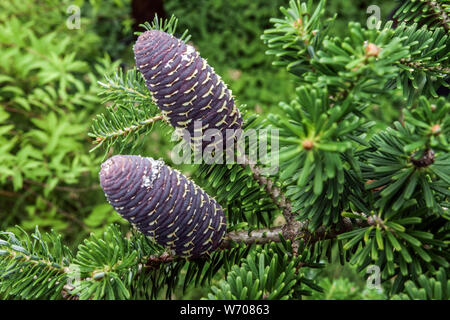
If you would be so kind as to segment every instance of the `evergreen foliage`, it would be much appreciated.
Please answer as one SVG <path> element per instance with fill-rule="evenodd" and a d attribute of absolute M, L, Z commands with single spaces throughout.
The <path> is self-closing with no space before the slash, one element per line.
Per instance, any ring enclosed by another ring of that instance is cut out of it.
<path fill-rule="evenodd" d="M 445 1 L 438 1 L 430 8 L 429 1 L 406 0 L 395 15 L 401 23 L 386 22 L 373 30 L 351 21 L 345 36 L 330 34 L 336 17 L 326 18 L 326 0 L 310 1 L 291 0 L 287 8 L 281 7 L 281 18 L 274 18 L 262 37 L 276 66 L 291 73 L 297 85 L 293 100 L 279 103 L 280 112 L 255 116 L 243 108 L 243 129 L 278 129 L 280 148 L 276 151 L 280 165 L 277 175 L 268 176 L 260 173 L 264 162 L 236 164 L 194 164 L 191 168 L 195 181 L 224 208 L 227 219 L 227 233 L 218 249 L 201 258 L 181 257 L 135 230 L 128 232 L 113 224 L 100 236 L 92 234 L 73 253 L 61 243 L 61 237 L 54 233 L 42 236 L 37 229 L 33 234 L 22 232 L 0 232 L 0 294 L 13 298 L 145 299 L 168 298 L 177 288 L 210 287 L 206 299 L 304 299 L 323 290 L 311 275 L 313 270 L 331 262 L 333 248 L 337 248 L 339 263 L 355 265 L 360 272 L 371 266 L 379 266 L 381 283 L 389 299 L 448 299 L 450 216 L 448 212 L 450 191 L 450 161 L 449 148 L 450 102 L 436 93 L 437 87 L 448 86 L 449 35 L 445 18 L 448 7 Z M 141 75 L 134 69 L 106 76 L 101 94 L 109 107 L 94 120 L 90 134 L 97 146 L 105 147 L 104 154 L 133 152 L 154 128 L 153 123 L 164 120 L 156 107 Z M 367 113 L 382 97 L 400 96 L 402 100 L 401 118 L 384 128 L 379 126 Z M 164 22 L 157 19 L 144 27 L 174 34 L 178 22 L 174 17 Z M 77 269 L 80 283 L 66 286 L 67 280 L 74 275 Z M 157 128 L 168 135 L 172 130 L 168 125 Z M 284 225 L 275 225 L 275 217 L 283 216 Z M 63 81 L 62 90 L 69 84 L 77 87 L 76 82 Z M 259 146 L 246 143 L 249 149 Z"/>
<path fill-rule="evenodd" d="M 404 1 L 397 10 L 393 17 L 398 20 L 413 23 L 419 23 L 427 26 L 428 28 L 433 29 L 441 27 L 448 31 L 450 27 L 450 22 L 449 18 L 450 10 L 450 4 L 446 1 L 436 1 L 416 0 L 411 1 Z"/>
<path fill-rule="evenodd" d="M 292 257 L 286 251 L 289 247 L 289 243 L 285 245 L 272 243 L 264 248 L 258 247 L 253 250 L 239 266 L 234 265 L 231 270 L 226 276 L 226 280 L 221 280 L 216 286 L 212 286 L 208 299 L 229 300 L 257 300 L 261 299 L 276 300 L 283 300 L 301 297 L 302 294 L 309 294 L 310 292 L 304 289 L 311 288 L 322 292 L 321 288 L 308 280 L 303 273 L 298 272 L 296 266 L 302 262 L 302 256 Z"/>
<path fill-rule="evenodd" d="M 0 230 L 6 230 L 19 223 L 26 231 L 33 231 L 36 225 L 64 233 L 66 241 L 77 243 L 90 232 L 104 229 L 103 224 L 120 220 L 110 210 L 102 217 L 97 213 L 105 211 L 105 206 L 97 200 L 102 195 L 98 182 L 98 167 L 102 155 L 87 152 L 92 145 L 86 135 L 92 117 L 96 114 L 101 103 L 97 81 L 110 74 L 120 65 L 120 38 L 122 23 L 126 24 L 126 13 L 119 10 L 118 5 L 127 1 L 108 1 L 84 2 L 80 7 L 81 13 L 80 29 L 67 29 L 66 22 L 71 15 L 65 11 L 74 1 L 45 0 L 37 2 L 33 0 L 14 0 L 0 2 L 0 209 Z M 100 17 L 104 14 L 114 18 L 114 27 Z M 108 51 L 113 46 L 116 50 Z"/>
<path fill-rule="evenodd" d="M 422 275 L 418 278 L 418 284 L 411 281 L 406 282 L 405 287 L 405 292 L 394 296 L 393 299 L 396 300 L 425 300 L 429 299 L 438 300 L 448 300 L 449 298 L 450 282 L 447 278 L 447 274 L 444 269 L 439 269 L 436 273 L 434 277 L 427 278 L 426 276 Z"/>

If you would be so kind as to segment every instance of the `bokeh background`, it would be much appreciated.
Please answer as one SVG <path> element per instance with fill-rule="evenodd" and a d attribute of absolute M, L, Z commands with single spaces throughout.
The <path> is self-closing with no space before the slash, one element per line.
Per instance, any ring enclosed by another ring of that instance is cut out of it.
<path fill-rule="evenodd" d="M 140 30 L 139 24 L 153 19 L 156 12 L 162 18 L 175 15 L 180 19 L 179 30 L 189 29 L 192 43 L 222 77 L 231 89 L 238 103 L 245 104 L 256 113 L 277 112 L 278 102 L 292 100 L 296 85 L 293 78 L 286 72 L 271 65 L 271 57 L 265 55 L 266 48 L 260 38 L 271 17 L 280 17 L 278 7 L 289 5 L 287 0 L 81 0 L 9 0 L 0 2 L 0 230 L 9 230 L 17 225 L 30 232 L 37 225 L 43 230 L 53 229 L 62 234 L 67 244 L 75 248 L 89 232 L 100 233 L 111 223 L 125 224 L 106 202 L 98 182 L 98 171 L 104 155 L 101 151 L 89 152 L 93 145 L 87 134 L 93 117 L 104 110 L 105 106 L 98 95 L 100 88 L 98 83 L 121 67 L 126 69 L 134 66 L 132 46 L 136 38 L 134 32 Z M 351 267 L 332 264 L 315 276 L 326 291 L 322 294 L 316 293 L 311 299 L 384 299 L 383 291 L 368 290 L 365 281 L 366 275 L 357 273 Z M 376 0 L 360 1 L 332 0 L 326 5 L 329 16 L 338 15 L 333 31 L 335 35 L 344 35 L 348 21 L 357 21 L 364 25 L 369 15 L 365 12 L 370 4 L 381 7 L 381 19 L 386 20 L 397 2 Z M 141 153 L 163 158 L 170 163 L 169 154 L 171 146 L 167 137 L 156 130 L 148 138 Z M 399 116 L 394 101 L 381 101 L 370 110 L 378 119 L 381 126 Z M 183 295 L 175 294 L 173 299 L 197 298 L 204 294 L 200 288 Z M 72 25 L 79 12 L 79 28 L 71 29 L 67 24 Z"/>

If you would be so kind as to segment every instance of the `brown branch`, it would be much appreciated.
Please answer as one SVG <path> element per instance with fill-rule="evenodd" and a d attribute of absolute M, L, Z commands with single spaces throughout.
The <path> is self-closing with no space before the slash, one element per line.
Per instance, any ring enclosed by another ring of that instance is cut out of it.
<path fill-rule="evenodd" d="M 355 226 L 360 227 L 367 225 L 365 221 L 359 219 L 353 223 L 349 218 L 343 218 L 340 224 L 329 229 L 323 226 L 312 232 L 308 228 L 309 220 L 298 221 L 297 216 L 293 210 L 292 205 L 280 188 L 276 187 L 273 181 L 261 174 L 261 169 L 254 164 L 244 155 L 244 162 L 241 166 L 245 167 L 247 164 L 253 173 L 253 178 L 262 186 L 264 186 L 266 191 L 277 206 L 282 210 L 286 223 L 279 230 L 284 238 L 291 240 L 294 255 L 298 255 L 299 243 L 300 238 L 310 245 L 322 240 L 335 238 L 340 234 L 353 230 Z M 280 238 L 272 238 L 270 241 L 278 242 Z M 364 218 L 365 218 L 364 214 L 357 214 Z M 254 238 L 251 242 L 258 243 Z"/>
<path fill-rule="evenodd" d="M 427 66 L 424 62 L 418 61 L 408 61 L 407 59 L 403 58 L 401 59 L 400 60 L 400 64 L 401 64 L 410 68 L 421 71 L 434 72 L 449 74 L 450 72 L 450 68 L 441 66 L 439 65 L 431 66 Z"/>
<path fill-rule="evenodd" d="M 437 1 L 425 1 L 425 2 L 432 10 L 435 16 L 441 21 L 443 26 L 446 31 L 448 31 L 450 27 L 450 20 L 446 12 L 445 11 Z"/>
<path fill-rule="evenodd" d="M 224 239 L 219 247 L 219 250 L 223 250 L 230 249 L 233 242 L 238 243 L 243 243 L 248 245 L 253 244 L 265 244 L 271 242 L 280 242 L 280 235 L 283 231 L 281 227 L 270 229 L 259 229 L 248 232 L 247 230 L 243 231 L 236 231 L 230 232 L 225 235 Z M 153 255 L 149 256 L 145 264 L 146 267 L 151 268 L 158 268 L 163 263 L 169 263 L 171 262 L 185 260 L 185 258 L 178 257 L 170 254 L 168 252 L 164 252 L 161 256 Z M 203 257 L 198 259 L 204 259 Z"/>
<path fill-rule="evenodd" d="M 410 156 L 410 161 L 415 167 L 420 168 L 428 167 L 430 165 L 434 163 L 435 158 L 435 154 L 433 150 L 431 149 L 427 149 L 424 153 L 421 158 L 417 159 L 416 159 L 413 157 L 417 154 L 415 153 Z"/>
<path fill-rule="evenodd" d="M 295 217 L 292 211 L 292 206 L 289 200 L 285 196 L 282 192 L 281 189 L 276 186 L 272 180 L 266 177 L 261 174 L 261 169 L 251 162 L 248 157 L 244 156 L 244 163 L 240 165 L 244 168 L 248 165 L 253 174 L 253 178 L 262 186 L 264 186 L 266 191 L 273 201 L 283 212 L 283 215 L 286 221 L 286 223 L 290 223 Z"/>
<path fill-rule="evenodd" d="M 268 228 L 254 230 L 250 232 L 246 230 L 240 231 L 235 231 L 227 233 L 218 250 L 226 250 L 231 248 L 233 243 L 242 243 L 247 245 L 258 244 L 265 244 L 273 242 L 281 242 L 281 236 L 286 239 L 289 239 L 290 233 L 286 233 L 286 224 L 285 226 L 268 229 Z M 298 250 L 298 240 L 303 239 L 306 244 L 310 246 L 319 241 L 336 238 L 338 235 L 352 230 L 356 227 L 362 227 L 368 224 L 362 220 L 353 222 L 348 218 L 344 218 L 341 224 L 328 230 L 324 227 L 318 228 L 316 231 L 312 232 L 308 229 L 308 221 L 304 222 L 297 221 L 295 226 L 296 232 L 293 236 L 292 246 L 296 242 Z M 152 269 L 159 268 L 160 264 L 186 260 L 186 258 L 179 257 L 172 255 L 165 251 L 162 255 L 152 255 L 147 258 L 145 265 L 145 267 Z M 204 258 L 196 258 L 199 259 L 206 259 Z"/>
<path fill-rule="evenodd" d="M 218 250 L 226 250 L 231 248 L 233 243 L 243 243 L 248 245 L 257 244 L 263 244 L 282 241 L 280 235 L 285 234 L 285 227 L 277 227 L 270 229 L 259 229 L 248 232 L 247 230 L 241 231 L 235 231 L 227 233 Z M 356 226 L 361 226 L 365 223 L 358 222 L 352 223 L 349 218 L 343 218 L 343 224 L 338 228 L 333 228 L 327 231 L 323 227 L 313 232 L 308 231 L 308 222 L 298 223 L 299 228 L 297 236 L 304 240 L 308 245 L 312 245 L 318 241 L 336 238 L 339 234 L 350 231 Z M 189 260 L 196 261 L 209 258 L 206 257 L 191 259 L 180 257 L 165 252 L 160 255 L 152 255 L 143 259 L 144 263 L 139 264 L 139 272 L 145 270 L 149 271 L 157 269 L 163 264 Z M 75 288 L 67 283 L 63 288 L 61 293 L 64 299 L 71 300 L 78 300 L 80 296 L 69 294 Z M 91 280 L 91 278 L 85 278 L 84 280 Z M 64 272 L 68 272 L 65 267 Z M 300 268 L 302 264 L 297 267 Z"/>
<path fill-rule="evenodd" d="M 296 216 L 293 212 L 291 203 L 285 196 L 281 190 L 281 189 L 276 186 L 272 180 L 266 177 L 261 174 L 261 169 L 251 162 L 248 157 L 244 156 L 244 162 L 241 167 L 244 167 L 248 165 L 251 170 L 253 174 L 253 178 L 262 186 L 264 186 L 266 191 L 276 205 L 281 209 L 286 222 L 286 223 L 282 228 L 282 233 L 283 237 L 292 241 L 293 249 L 293 254 L 297 256 L 298 250 L 298 243 L 294 240 L 298 235 L 302 225 L 296 218 Z"/>
<path fill-rule="evenodd" d="M 270 229 L 262 229 L 254 230 L 249 233 L 248 231 L 236 231 L 228 233 L 225 238 L 220 247 L 222 249 L 226 249 L 230 248 L 233 242 L 239 243 L 250 244 L 264 244 L 272 242 L 279 242 L 280 238 L 279 236 L 283 231 L 281 227 Z"/>
<path fill-rule="evenodd" d="M 30 112 L 12 107 L 7 104 L 2 104 L 5 110 L 9 112 L 16 113 L 24 115 L 29 118 L 41 118 L 41 115 L 36 113 Z"/>
<path fill-rule="evenodd" d="M 151 125 L 159 121 L 165 121 L 165 117 L 162 115 L 158 115 L 153 117 L 152 117 L 145 120 L 140 123 L 135 125 L 131 125 L 130 127 L 124 128 L 108 134 L 108 136 L 97 136 L 95 139 L 94 143 L 102 143 L 106 140 L 109 139 L 113 139 L 121 136 L 125 136 L 133 132 L 141 129 L 146 126 Z"/>

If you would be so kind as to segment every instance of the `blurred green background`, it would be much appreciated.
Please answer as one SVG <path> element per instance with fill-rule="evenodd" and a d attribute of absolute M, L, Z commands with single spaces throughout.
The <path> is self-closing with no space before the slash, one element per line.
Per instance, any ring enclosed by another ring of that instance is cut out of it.
<path fill-rule="evenodd" d="M 63 234 L 67 243 L 74 248 L 90 232 L 99 233 L 112 222 L 124 223 L 106 202 L 98 182 L 98 170 L 104 154 L 100 151 L 89 153 L 93 143 L 87 135 L 93 116 L 105 109 L 98 95 L 100 89 L 97 81 L 102 81 L 105 74 L 112 74 L 120 67 L 129 68 L 134 66 L 132 48 L 138 23 L 152 18 L 155 12 L 164 17 L 176 16 L 180 19 L 179 30 L 190 29 L 192 43 L 223 78 L 231 89 L 238 103 L 246 105 L 257 113 L 277 112 L 278 102 L 293 99 L 295 79 L 286 72 L 272 66 L 270 57 L 265 55 L 266 47 L 260 39 L 263 30 L 270 27 L 269 18 L 280 16 L 278 7 L 288 5 L 288 0 L 179 0 L 149 1 L 115 0 L 10 0 L 0 2 L 0 230 L 8 230 L 17 224 L 26 230 L 33 230 L 37 224 L 43 230 L 54 229 Z M 311 298 L 324 299 L 349 299 L 384 298 L 383 293 L 365 289 L 364 275 L 358 274 L 350 267 L 343 268 L 334 263 L 316 275 L 319 282 L 326 290 L 324 294 L 316 294 Z M 327 8 L 328 15 L 339 14 L 333 32 L 337 35 L 345 35 L 347 21 L 357 21 L 365 24 L 368 17 L 367 6 L 374 4 L 380 6 L 382 19 L 386 18 L 396 5 L 395 1 L 329 1 Z M 144 154 L 167 159 L 171 145 L 167 138 L 156 131 L 149 136 Z M 379 104 L 370 109 L 382 123 L 398 116 L 391 102 L 383 102 L 383 114 Z M 200 289 L 174 298 L 199 298 L 204 292 Z M 79 16 L 79 28 L 70 28 Z"/>

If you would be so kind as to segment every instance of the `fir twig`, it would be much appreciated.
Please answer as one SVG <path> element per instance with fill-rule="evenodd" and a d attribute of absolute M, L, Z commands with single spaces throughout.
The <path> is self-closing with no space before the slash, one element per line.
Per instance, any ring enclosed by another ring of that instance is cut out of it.
<path fill-rule="evenodd" d="M 439 1 L 430 1 L 428 0 L 424 2 L 432 9 L 434 15 L 440 20 L 442 25 L 445 29 L 447 32 L 450 28 L 450 20 L 447 13 L 445 11 L 438 2 Z"/>
<path fill-rule="evenodd" d="M 266 228 L 249 231 L 245 230 L 241 231 L 236 231 L 230 232 L 225 235 L 225 238 L 219 248 L 221 250 L 226 250 L 232 248 L 232 243 L 242 243 L 248 245 L 256 244 L 277 243 L 289 237 L 296 240 L 302 239 L 309 246 L 314 245 L 316 242 L 328 239 L 335 239 L 338 235 L 367 225 L 365 222 L 361 221 L 353 222 L 348 218 L 343 218 L 344 223 L 338 228 L 332 228 L 328 230 L 324 227 L 320 228 L 313 232 L 308 230 L 308 222 L 302 222 L 296 221 L 296 225 L 291 225 L 288 230 L 287 224 L 281 227 L 271 228 Z M 164 263 L 169 263 L 180 260 L 185 260 L 185 258 L 181 258 L 165 252 L 161 255 L 152 255 L 148 257 L 145 265 L 146 267 L 155 268 Z"/>
<path fill-rule="evenodd" d="M 145 128 L 145 127 L 153 125 L 154 123 L 159 121 L 164 120 L 164 116 L 160 115 L 157 115 L 144 120 L 139 122 L 139 123 L 131 125 L 131 126 L 119 129 L 109 132 L 107 136 L 103 136 L 99 135 L 95 137 L 95 143 L 96 143 L 100 144 L 109 139 L 113 140 L 118 138 L 122 136 L 126 136 L 130 134 Z"/>
<path fill-rule="evenodd" d="M 296 219 L 296 217 L 292 210 L 292 206 L 289 200 L 285 196 L 281 190 L 281 189 L 276 186 L 272 180 L 267 177 L 263 176 L 259 167 L 258 167 L 249 160 L 248 157 L 244 157 L 244 162 L 242 165 L 243 167 L 248 166 L 251 170 L 253 174 L 253 178 L 261 185 L 265 187 L 265 189 L 275 204 L 282 210 L 286 223 L 282 230 L 282 233 L 287 239 L 294 240 L 297 236 L 300 228 L 300 223 Z M 293 243 L 294 254 L 296 253 L 298 248 L 293 240 Z"/>

